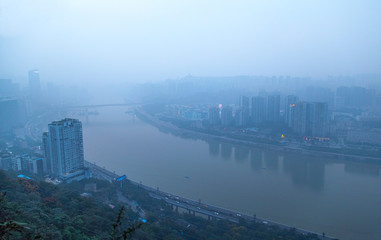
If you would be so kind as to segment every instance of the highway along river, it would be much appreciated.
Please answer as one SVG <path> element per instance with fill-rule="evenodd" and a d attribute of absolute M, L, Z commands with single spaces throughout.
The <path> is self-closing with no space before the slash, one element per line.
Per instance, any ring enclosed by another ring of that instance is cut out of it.
<path fill-rule="evenodd" d="M 381 189 L 380 164 L 363 163 L 279 153 L 211 140 L 203 140 L 195 138 L 183 138 L 160 130 L 156 127 L 142 121 L 130 114 L 126 114 L 127 107 L 98 108 L 99 115 L 90 115 L 87 122 L 83 117 L 85 159 L 120 174 L 126 174 L 129 178 L 174 194 L 206 203 L 261 217 L 292 226 L 330 235 L 343 239 L 381 239 Z"/>

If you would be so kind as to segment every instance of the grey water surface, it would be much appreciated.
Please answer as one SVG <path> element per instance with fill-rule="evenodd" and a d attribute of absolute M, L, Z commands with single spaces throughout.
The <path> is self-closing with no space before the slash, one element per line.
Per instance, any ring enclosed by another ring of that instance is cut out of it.
<path fill-rule="evenodd" d="M 126 174 L 129 178 L 174 194 L 207 203 L 276 221 L 292 226 L 330 235 L 343 239 L 364 239 L 377 240 L 381 239 L 381 181 L 380 172 L 381 164 L 374 164 L 314 157 L 270 151 L 213 140 L 180 137 L 168 132 L 162 131 L 130 114 L 125 114 L 126 108 L 120 107 L 98 108 L 99 115 L 89 116 L 88 121 L 83 120 L 85 159 L 120 174 Z"/>

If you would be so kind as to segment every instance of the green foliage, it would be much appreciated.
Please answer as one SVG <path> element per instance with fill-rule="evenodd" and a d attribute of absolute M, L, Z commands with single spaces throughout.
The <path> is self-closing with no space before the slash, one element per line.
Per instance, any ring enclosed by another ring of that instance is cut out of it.
<path fill-rule="evenodd" d="M 36 238 L 47 239 L 107 239 L 115 216 L 117 212 L 106 205 L 95 201 L 90 198 L 80 196 L 78 192 L 69 190 L 63 186 L 57 186 L 43 182 L 35 182 L 31 180 L 19 179 L 10 179 L 2 172 L 0 172 L 0 186 L 3 191 L 6 184 L 13 185 L 13 188 L 6 188 L 6 195 L 2 193 L 0 209 L 1 210 L 0 221 L 0 239 L 32 239 Z"/>
<path fill-rule="evenodd" d="M 125 209 L 124 206 L 122 206 L 119 212 L 115 222 L 112 226 L 113 228 L 110 240 L 117 240 L 122 239 L 124 240 L 129 239 L 131 238 L 133 233 L 142 226 L 142 223 L 140 222 L 137 224 L 129 227 L 125 230 L 122 230 L 123 223 L 122 225 L 122 223 L 123 213 Z"/>
<path fill-rule="evenodd" d="M 282 239 L 295 240 L 307 240 L 320 239 L 316 236 L 298 234 L 295 230 L 281 229 L 261 223 L 242 221 L 235 223 L 223 220 L 209 221 L 203 218 L 188 214 L 178 214 L 167 204 L 163 201 L 152 198 L 144 189 L 127 181 L 123 183 L 122 189 L 118 184 L 114 185 L 106 181 L 91 179 L 68 184 L 54 185 L 47 183 L 9 177 L 0 170 L 0 239 L 14 240 L 19 239 L 51 239 L 80 240 L 84 239 L 93 240 L 108 239 L 112 240 L 129 239 L 202 239 L 223 239 L 278 240 Z M 117 191 L 129 199 L 136 201 L 144 211 L 147 222 L 143 224 L 139 219 L 139 213 L 133 212 L 131 208 L 118 202 Z M 80 196 L 86 183 L 97 183 L 97 192 L 91 193 L 91 197 Z M 115 205 L 112 209 L 109 204 Z"/>

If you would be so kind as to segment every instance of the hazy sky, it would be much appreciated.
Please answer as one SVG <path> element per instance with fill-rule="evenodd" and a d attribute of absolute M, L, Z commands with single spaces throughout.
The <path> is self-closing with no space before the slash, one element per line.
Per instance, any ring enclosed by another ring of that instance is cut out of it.
<path fill-rule="evenodd" d="M 375 0 L 262 0 L 235 1 L 213 0 L 119 0 L 0 0 L 0 76 L 9 76 L 17 79 L 25 76 L 28 69 L 39 67 L 43 81 L 74 82 L 88 82 L 147 81 L 181 77 L 188 74 L 203 76 L 254 75 L 269 75 L 318 76 L 364 73 L 381 73 L 381 0 Z"/>

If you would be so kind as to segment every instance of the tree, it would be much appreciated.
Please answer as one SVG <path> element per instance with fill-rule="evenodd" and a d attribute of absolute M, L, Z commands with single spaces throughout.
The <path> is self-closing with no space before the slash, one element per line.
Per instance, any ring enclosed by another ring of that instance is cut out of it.
<path fill-rule="evenodd" d="M 115 240 L 124 239 L 122 240 L 130 239 L 135 231 L 141 227 L 142 225 L 142 223 L 141 222 L 133 226 L 126 229 L 127 230 L 122 230 L 120 229 L 122 225 L 122 217 L 124 210 L 124 206 L 122 206 L 119 212 L 116 220 L 114 224 L 113 225 L 113 229 L 111 235 L 111 240 Z"/>

